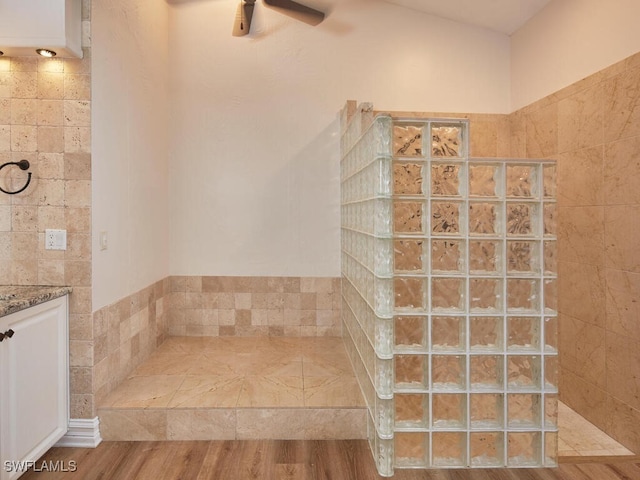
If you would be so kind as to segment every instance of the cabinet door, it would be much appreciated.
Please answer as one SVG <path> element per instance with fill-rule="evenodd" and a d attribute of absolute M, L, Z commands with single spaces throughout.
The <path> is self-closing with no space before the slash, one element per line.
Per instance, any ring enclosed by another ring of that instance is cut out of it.
<path fill-rule="evenodd" d="M 34 461 L 44 454 L 67 431 L 69 414 L 68 393 L 68 350 L 67 297 L 65 296 L 0 318 L 0 331 L 14 330 L 13 336 L 0 343 L 0 451 L 2 459 L 2 480 L 17 478 L 22 472 L 20 468 L 7 468 L 5 462 Z"/>

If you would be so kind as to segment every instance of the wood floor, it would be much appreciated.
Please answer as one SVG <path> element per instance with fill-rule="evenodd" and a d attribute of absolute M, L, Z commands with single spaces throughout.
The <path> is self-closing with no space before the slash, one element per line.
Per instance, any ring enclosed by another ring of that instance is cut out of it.
<path fill-rule="evenodd" d="M 246 441 L 111 442 L 104 442 L 94 449 L 66 448 L 53 448 L 35 464 L 35 469 L 22 475 L 21 480 L 241 480 L 249 479 L 272 480 L 368 480 L 382 478 L 378 477 L 366 440 L 290 441 L 264 440 Z M 398 480 L 640 480 L 640 460 L 636 458 L 617 460 L 610 458 L 599 463 L 562 463 L 558 469 L 406 470 L 397 469 L 394 478 Z M 75 470 L 63 472 L 54 470 Z"/>

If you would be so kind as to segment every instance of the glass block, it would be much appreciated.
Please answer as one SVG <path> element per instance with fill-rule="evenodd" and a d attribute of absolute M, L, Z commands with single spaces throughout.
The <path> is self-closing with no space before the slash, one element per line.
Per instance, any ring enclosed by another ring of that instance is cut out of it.
<path fill-rule="evenodd" d="M 506 233 L 510 236 L 530 236 L 536 234 L 537 216 L 537 205 L 525 203 L 507 203 L 506 210 Z"/>
<path fill-rule="evenodd" d="M 435 277 L 431 279 L 431 309 L 435 312 L 441 312 L 448 311 L 457 312 L 464 311 L 464 304 L 465 282 L 465 278 L 445 278 Z"/>
<path fill-rule="evenodd" d="M 389 319 L 384 319 L 377 317 L 371 319 L 375 324 L 375 350 L 380 356 L 384 356 L 386 358 L 390 358 L 393 353 L 393 321 Z"/>
<path fill-rule="evenodd" d="M 537 466 L 541 464 L 541 433 L 537 432 L 508 432 L 507 443 L 507 465 L 511 467 Z"/>
<path fill-rule="evenodd" d="M 541 403 L 539 394 L 534 394 L 525 393 L 521 394 L 507 394 L 507 409 L 508 427 L 513 428 L 541 428 Z"/>
<path fill-rule="evenodd" d="M 394 268 L 396 272 L 424 272 L 423 247 L 425 240 L 420 240 L 403 239 L 401 240 L 394 240 Z"/>
<path fill-rule="evenodd" d="M 431 167 L 431 195 L 436 196 L 458 196 L 461 194 L 460 189 L 460 174 L 461 170 L 460 165 L 452 164 L 438 164 L 434 163 Z"/>
<path fill-rule="evenodd" d="M 423 182 L 422 165 L 416 163 L 394 162 L 393 165 L 393 193 L 399 195 L 423 195 Z"/>
<path fill-rule="evenodd" d="M 469 307 L 472 312 L 478 312 L 482 311 L 491 312 L 501 312 L 503 309 L 503 283 L 502 279 L 494 278 L 469 278 Z"/>
<path fill-rule="evenodd" d="M 532 241 L 507 241 L 507 270 L 509 273 L 526 274 L 536 274 L 540 272 L 539 251 L 540 243 Z"/>
<path fill-rule="evenodd" d="M 555 394 L 546 394 L 544 398 L 544 422 L 545 428 L 550 429 L 554 429 L 558 427 L 558 396 Z"/>
<path fill-rule="evenodd" d="M 432 436 L 432 466 L 437 467 L 448 467 L 457 466 L 461 467 L 466 465 L 466 433 L 462 432 L 434 432 Z"/>
<path fill-rule="evenodd" d="M 500 221 L 499 217 L 500 211 L 500 205 L 496 203 L 484 202 L 471 202 L 469 205 L 469 235 L 495 235 L 501 231 Z"/>
<path fill-rule="evenodd" d="M 544 270 L 546 274 L 554 274 L 558 272 L 557 265 L 557 243 L 554 241 L 543 241 L 544 255 Z"/>
<path fill-rule="evenodd" d="M 426 279 L 422 278 L 406 277 L 394 277 L 393 281 L 395 298 L 395 307 L 399 309 L 413 309 L 424 310 L 426 307 Z"/>
<path fill-rule="evenodd" d="M 397 467 L 425 467 L 428 463 L 428 433 L 424 432 L 395 432 L 394 439 L 395 463 Z"/>
<path fill-rule="evenodd" d="M 395 411 L 395 423 L 396 427 L 405 428 L 427 428 L 429 415 L 428 400 L 428 395 L 422 394 L 411 394 L 397 393 L 394 395 Z"/>
<path fill-rule="evenodd" d="M 466 386 L 465 371 L 465 357 L 458 355 L 432 355 L 432 368 L 431 372 L 433 385 L 433 389 L 444 390 L 457 390 L 462 389 Z"/>
<path fill-rule="evenodd" d="M 503 382 L 503 357 L 498 355 L 475 355 L 470 357 L 470 381 L 472 390 L 491 389 L 495 389 L 502 388 Z"/>
<path fill-rule="evenodd" d="M 539 389 L 541 384 L 540 380 L 541 370 L 541 360 L 540 356 L 522 355 L 509 355 L 507 361 L 507 376 L 508 386 L 510 390 L 525 389 Z"/>
<path fill-rule="evenodd" d="M 545 432 L 544 435 L 545 442 L 544 467 L 556 467 L 558 464 L 557 458 L 558 456 L 558 432 Z"/>
<path fill-rule="evenodd" d="M 498 196 L 496 177 L 498 178 L 500 171 L 498 165 L 469 165 L 469 196 L 488 197 L 494 197 Z"/>
<path fill-rule="evenodd" d="M 433 316 L 431 320 L 431 345 L 433 350 L 439 350 L 460 351 L 465 349 L 465 334 L 466 326 L 465 317 L 451 316 Z"/>
<path fill-rule="evenodd" d="M 470 423 L 472 428 L 480 429 L 497 428 L 502 428 L 504 412 L 503 405 L 503 395 L 498 393 L 470 393 Z"/>
<path fill-rule="evenodd" d="M 391 314 L 394 297 L 393 296 L 393 288 L 394 286 L 391 279 L 381 278 L 373 278 L 373 285 L 374 288 L 372 292 L 374 303 L 374 309 L 376 313 L 381 316 L 386 316 Z"/>
<path fill-rule="evenodd" d="M 432 399 L 432 423 L 434 428 L 466 428 L 466 394 L 433 394 Z"/>
<path fill-rule="evenodd" d="M 502 242 L 491 240 L 469 240 L 469 271 L 473 274 L 498 274 L 502 272 Z"/>
<path fill-rule="evenodd" d="M 464 273 L 465 269 L 465 246 L 464 241 L 451 239 L 452 240 L 434 239 L 431 242 L 431 273 L 445 273 L 449 272 Z"/>
<path fill-rule="evenodd" d="M 365 360 L 369 365 L 373 364 L 373 367 L 369 366 L 368 368 L 373 368 L 375 373 L 374 382 L 375 380 L 374 387 L 379 397 L 383 397 L 382 403 L 389 403 L 387 399 L 392 397 L 393 393 L 393 372 L 394 364 L 392 359 L 384 359 L 378 358 L 372 350 L 368 350 L 368 354 Z M 388 413 L 391 409 L 391 405 L 385 405 L 382 411 L 383 414 L 390 418 L 392 414 Z"/>
<path fill-rule="evenodd" d="M 432 157 L 459 157 L 463 155 L 463 142 L 462 125 L 433 124 L 431 127 L 432 153 Z"/>
<path fill-rule="evenodd" d="M 503 325 L 503 319 L 500 317 L 471 316 L 473 317 L 469 317 L 470 345 L 470 350 L 502 351 Z"/>
<path fill-rule="evenodd" d="M 397 387 L 412 388 L 425 388 L 428 384 L 428 368 L 426 355 L 394 354 L 395 378 L 395 383 Z"/>
<path fill-rule="evenodd" d="M 427 343 L 427 317 L 415 316 L 396 316 L 394 319 L 394 343 L 396 347 L 422 349 L 426 349 Z"/>
<path fill-rule="evenodd" d="M 545 388 L 553 391 L 557 391 L 558 387 L 558 358 L 556 355 L 544 356 L 544 364 Z"/>
<path fill-rule="evenodd" d="M 394 452 L 394 441 L 389 439 L 381 439 L 376 433 L 372 422 L 368 421 L 369 442 L 371 446 L 374 459 L 378 472 L 384 476 L 393 476 Z"/>
<path fill-rule="evenodd" d="M 393 147 L 394 155 L 401 156 L 423 156 L 423 129 L 422 125 L 407 125 L 395 124 L 393 128 Z"/>
<path fill-rule="evenodd" d="M 556 164 L 550 165 L 543 165 L 543 194 L 545 198 L 556 198 L 557 177 L 557 173 Z"/>
<path fill-rule="evenodd" d="M 544 345 L 545 351 L 550 352 L 557 352 L 558 346 L 558 326 L 557 317 L 546 317 L 544 320 Z"/>
<path fill-rule="evenodd" d="M 503 455 L 504 449 L 503 432 L 472 432 L 469 434 L 470 458 L 470 464 L 475 467 L 499 467 L 504 465 Z"/>
<path fill-rule="evenodd" d="M 544 282 L 544 309 L 546 313 L 552 314 L 558 311 L 558 288 L 556 279 L 545 279 Z"/>
<path fill-rule="evenodd" d="M 545 203 L 544 208 L 543 206 L 544 235 L 557 235 L 556 207 L 556 203 Z"/>
<path fill-rule="evenodd" d="M 423 233 L 423 203 L 416 201 L 409 201 L 395 200 L 393 203 L 393 216 L 394 232 L 399 233 Z"/>
<path fill-rule="evenodd" d="M 535 197 L 537 193 L 536 190 L 537 183 L 536 172 L 536 167 L 525 165 L 506 165 L 506 195 L 509 197 Z"/>
<path fill-rule="evenodd" d="M 507 307 L 509 311 L 528 313 L 539 313 L 540 307 L 539 281 L 531 279 L 507 279 Z"/>
<path fill-rule="evenodd" d="M 540 317 L 508 317 L 507 322 L 507 346 L 508 350 L 519 351 L 529 351 L 533 350 L 538 351 L 540 347 Z"/>
<path fill-rule="evenodd" d="M 447 235 L 457 235 L 461 234 L 461 220 L 460 216 L 461 212 L 461 204 L 458 202 L 432 201 L 431 206 L 431 230 L 434 234 Z"/>

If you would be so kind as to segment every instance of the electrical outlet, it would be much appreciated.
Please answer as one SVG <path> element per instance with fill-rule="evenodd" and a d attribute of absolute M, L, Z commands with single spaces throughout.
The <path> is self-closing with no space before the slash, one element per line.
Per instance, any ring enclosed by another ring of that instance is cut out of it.
<path fill-rule="evenodd" d="M 66 230 L 52 229 L 45 229 L 45 250 L 67 250 L 67 234 Z"/>

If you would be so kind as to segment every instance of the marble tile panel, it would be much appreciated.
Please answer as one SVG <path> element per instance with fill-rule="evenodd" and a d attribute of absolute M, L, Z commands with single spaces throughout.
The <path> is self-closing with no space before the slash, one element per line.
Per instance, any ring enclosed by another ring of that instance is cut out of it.
<path fill-rule="evenodd" d="M 606 327 L 608 331 L 636 340 L 640 340 L 640 307 L 638 300 L 638 292 L 640 292 L 640 274 L 633 273 L 619 270 L 607 269 L 605 273 L 606 277 Z"/>
<path fill-rule="evenodd" d="M 167 411 L 163 409 L 113 409 L 103 408 L 99 409 L 100 427 L 100 433 L 103 440 L 110 441 L 114 441 L 124 439 L 138 441 L 159 441 L 167 439 Z"/>
<path fill-rule="evenodd" d="M 625 404 L 612 395 L 608 395 L 607 400 L 606 422 L 603 429 L 616 440 L 629 449 L 634 452 L 640 452 L 640 411 Z"/>
<path fill-rule="evenodd" d="M 640 379 L 637 372 L 640 372 L 640 340 L 611 332 L 607 332 L 606 337 L 606 387 L 608 394 L 612 395 L 630 407 L 640 411 Z"/>
<path fill-rule="evenodd" d="M 306 438 L 305 428 L 307 419 L 307 413 L 304 409 L 288 408 L 244 408 L 237 410 L 237 419 L 236 438 L 239 440 L 262 439 L 281 439 L 300 440 Z"/>
<path fill-rule="evenodd" d="M 305 415 L 304 436 L 307 439 L 319 440 L 340 439 L 360 439 L 367 438 L 366 425 L 367 410 L 363 408 L 325 409 L 304 409 Z"/>
<path fill-rule="evenodd" d="M 559 301 L 559 308 L 562 313 L 579 319 L 584 322 L 604 327 L 606 315 L 605 310 L 605 272 L 603 267 L 588 264 L 571 262 L 560 262 L 558 275 Z"/>
<path fill-rule="evenodd" d="M 318 376 L 332 376 L 348 374 L 352 374 L 351 364 L 345 351 L 329 352 L 324 352 L 310 351 L 303 354 L 303 373 L 305 377 Z"/>
<path fill-rule="evenodd" d="M 304 383 L 304 403 L 305 407 L 362 407 L 366 406 L 358 383 L 354 376 L 350 375 L 348 376 L 325 376 L 305 377 L 303 381 Z"/>
<path fill-rule="evenodd" d="M 524 115 L 525 154 L 526 158 L 546 158 L 558 153 L 558 104 L 551 104 L 551 105 L 529 112 Z"/>
<path fill-rule="evenodd" d="M 606 144 L 604 151 L 604 199 L 607 205 L 640 204 L 640 136 L 635 136 Z M 640 121 L 636 131 L 640 133 Z"/>
<path fill-rule="evenodd" d="M 173 375 L 185 375 L 189 373 L 191 369 L 200 365 L 204 359 L 203 355 L 179 353 L 159 353 L 155 352 L 146 361 L 141 364 L 132 372 L 131 376 Z"/>
<path fill-rule="evenodd" d="M 604 193 L 604 181 L 603 173 L 608 167 L 603 159 L 606 150 L 602 145 L 563 153 L 557 156 L 557 200 L 559 206 L 588 206 L 603 205 L 606 197 Z"/>
<path fill-rule="evenodd" d="M 605 220 L 605 261 L 608 268 L 628 271 L 636 273 L 640 273 L 640 251 L 637 246 L 640 244 L 640 231 L 637 227 L 640 223 L 640 205 L 623 205 L 619 206 L 607 206 L 604 212 Z"/>
<path fill-rule="evenodd" d="M 304 406 L 303 387 L 303 382 L 301 377 L 297 376 L 263 376 L 247 375 L 245 377 L 241 392 L 238 401 L 238 407 L 300 407 Z"/>
<path fill-rule="evenodd" d="M 215 408 L 217 409 L 197 408 L 199 409 L 172 409 L 167 411 L 167 430 L 166 434 L 167 440 L 233 440 L 236 436 L 236 411 L 233 409 Z"/>
<path fill-rule="evenodd" d="M 576 93 L 558 102 L 558 124 L 557 128 L 558 142 L 558 152 L 561 153 L 602 144 L 604 136 L 603 129 L 603 88 L 599 83 L 591 87 Z"/>
<path fill-rule="evenodd" d="M 187 375 L 169 402 L 168 408 L 232 408 L 237 405 L 244 378 L 240 376 L 208 375 Z"/>
<path fill-rule="evenodd" d="M 637 135 L 640 130 L 640 67 L 636 66 L 618 74 L 604 83 L 604 141 L 609 142 L 631 136 Z"/>
<path fill-rule="evenodd" d="M 154 375 L 152 376 L 135 376 L 127 379 L 105 399 L 103 407 L 127 409 L 144 408 L 161 408 L 166 407 L 178 388 L 185 381 L 185 376 L 171 375 Z"/>
<path fill-rule="evenodd" d="M 615 438 L 611 431 L 606 425 L 607 411 L 609 407 L 607 394 L 605 390 L 598 387 L 571 372 L 564 371 L 562 375 L 562 382 L 560 386 L 560 395 L 561 401 L 581 415 L 596 426 L 607 432 Z"/>
<path fill-rule="evenodd" d="M 605 222 L 605 207 L 593 207 L 564 207 L 558 208 L 558 257 L 564 261 L 594 265 L 604 266 Z"/>

